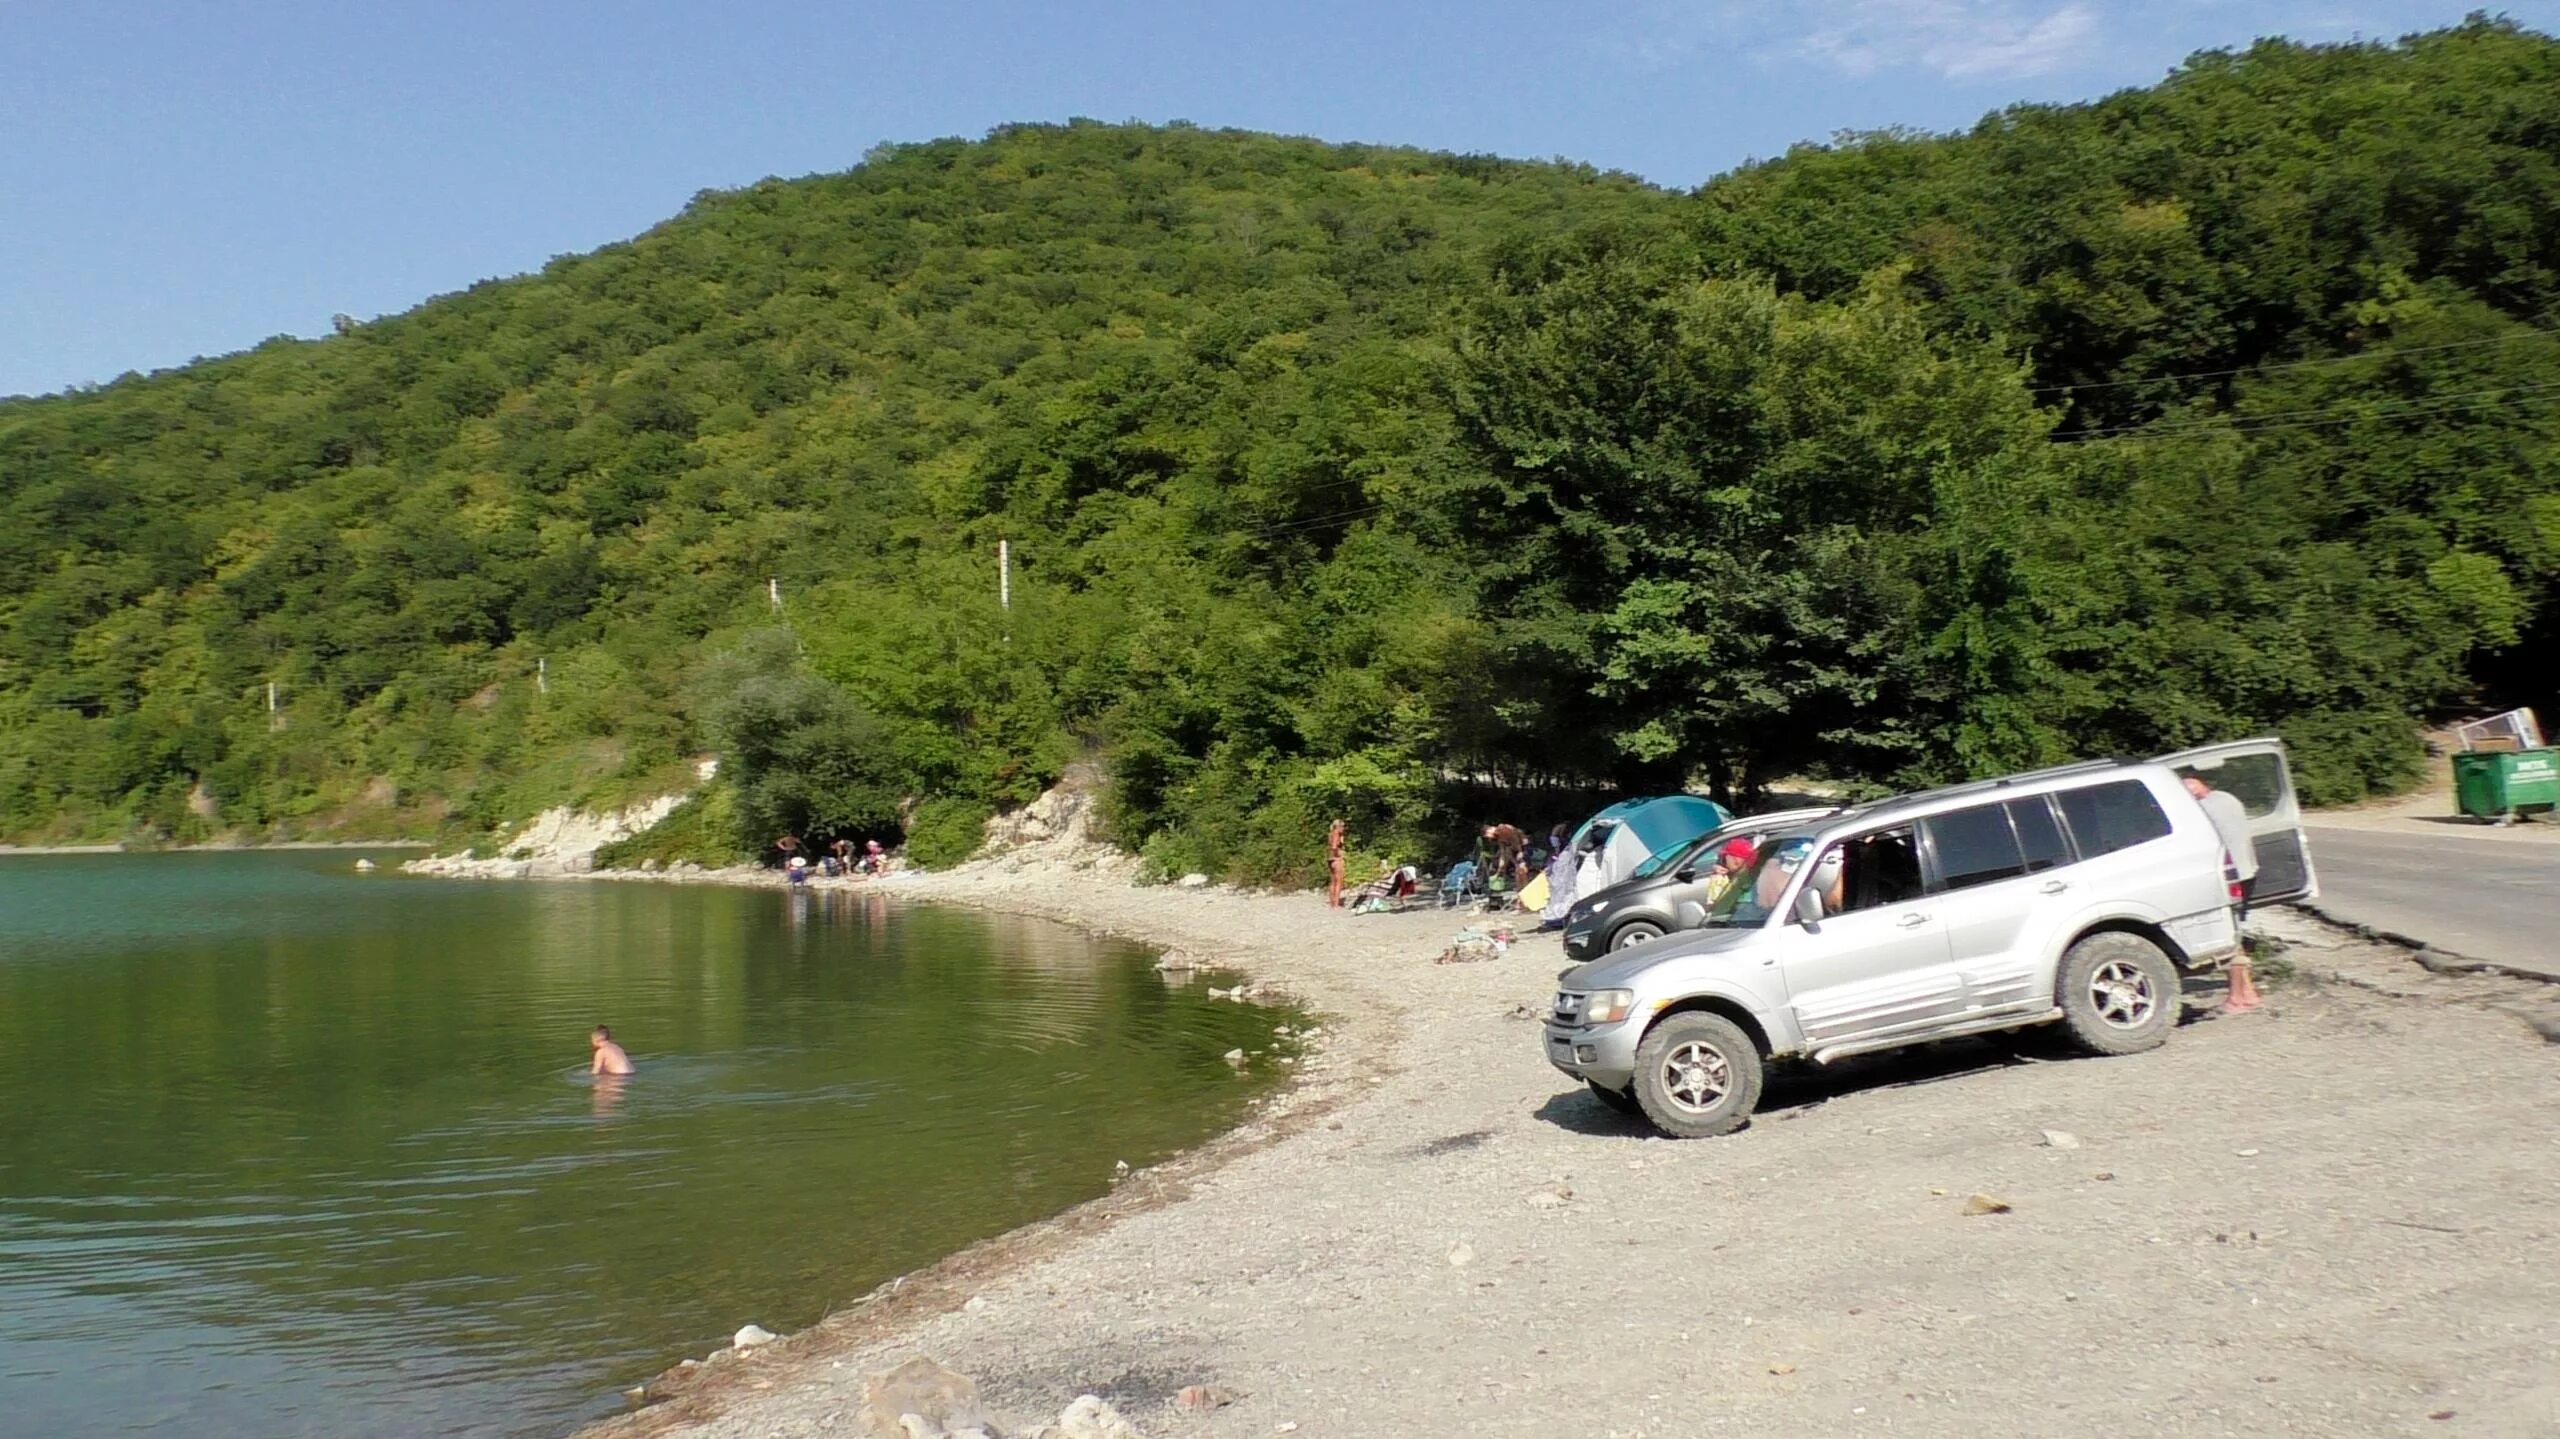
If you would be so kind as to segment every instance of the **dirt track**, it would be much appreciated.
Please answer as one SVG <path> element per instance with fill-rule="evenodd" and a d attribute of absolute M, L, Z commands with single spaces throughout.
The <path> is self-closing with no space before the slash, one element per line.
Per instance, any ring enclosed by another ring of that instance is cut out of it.
<path fill-rule="evenodd" d="M 1027 1428 L 1088 1390 L 1111 1398 L 1148 1436 L 1341 1435 L 2022 1434 L 2551 1435 L 2560 1433 L 2560 1055 L 2524 1021 L 2553 1022 L 2555 993 L 2523 981 L 2437 978 L 2372 945 L 2308 947 L 2261 1015 L 2191 1022 L 2160 1052 L 2104 1062 L 1971 1042 L 1780 1080 L 1753 1126 L 1721 1141 L 1662 1142 L 1567 1086 L 1539 1057 L 1534 1022 L 1562 960 L 1552 939 L 1530 939 L 1493 964 L 1431 964 L 1460 921 L 1450 916 L 1346 917 L 1311 899 L 1135 888 L 1040 864 L 930 878 L 913 892 L 1046 913 L 1222 956 L 1329 1013 L 1329 1049 L 1287 1109 L 1163 1178 L 1144 1174 L 1084 1212 L 962 1257 L 894 1297 L 767 1350 L 713 1364 L 682 1397 L 609 1428 L 727 1438 L 851 1433 L 863 1374 L 920 1351 L 976 1377 L 1007 1429 Z M 1224 1384 L 1248 1397 L 1207 1416 L 1176 1413 L 1169 1397 L 1190 1383 Z M 2010 1202 L 2008 1214 L 1965 1216 L 1975 1191 Z M 1561 1184 L 1572 1198 L 1543 1210 L 1530 1197 Z M 2068 1131 L 2079 1148 L 2046 1147 L 2043 1130 Z"/>

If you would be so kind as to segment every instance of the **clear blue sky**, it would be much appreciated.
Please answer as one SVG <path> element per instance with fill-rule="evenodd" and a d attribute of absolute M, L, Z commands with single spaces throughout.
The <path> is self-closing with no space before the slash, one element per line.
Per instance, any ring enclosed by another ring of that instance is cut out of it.
<path fill-rule="evenodd" d="M 2278 32 L 2305 39 L 2384 37 L 2455 22 L 2475 0 L 1895 0 L 1194 0 L 783 4 L 557 0 L 217 4 L 0 0 L 0 394 L 41 392 L 243 348 L 271 335 L 324 333 L 334 312 L 368 317 L 633 234 L 674 213 L 697 190 L 851 167 L 874 142 L 972 134 L 1015 119 L 1169 120 L 1532 157 L 1567 156 L 1684 188 L 1743 161 L 1845 128 L 1961 126 L 2009 100 L 2079 99 L 2154 80 L 2186 54 Z M 2560 0 L 2505 7 L 2541 29 L 2560 19 Z"/>

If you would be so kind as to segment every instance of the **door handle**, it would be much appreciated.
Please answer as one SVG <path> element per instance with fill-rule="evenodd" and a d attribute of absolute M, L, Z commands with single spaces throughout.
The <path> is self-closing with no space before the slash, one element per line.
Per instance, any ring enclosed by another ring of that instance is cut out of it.
<path fill-rule="evenodd" d="M 2047 880 L 2039 886 L 2039 892 L 2043 894 L 2059 894 L 2069 889 L 2069 882 L 2061 880 Z"/>
<path fill-rule="evenodd" d="M 1912 928 L 1927 923 L 1928 917 L 1925 913 L 1906 913 L 1897 919 L 1896 924 L 1903 928 Z"/>

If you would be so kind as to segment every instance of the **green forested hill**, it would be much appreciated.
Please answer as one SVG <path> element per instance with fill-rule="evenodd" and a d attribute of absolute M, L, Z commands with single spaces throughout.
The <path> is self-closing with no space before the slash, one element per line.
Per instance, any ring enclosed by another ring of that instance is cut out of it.
<path fill-rule="evenodd" d="M 1170 867 L 1286 874 L 1333 810 L 1378 847 L 1423 844 L 1448 821 L 1452 779 L 1741 787 L 1805 769 L 1878 784 L 2281 728 L 2318 794 L 2346 798 L 2409 773 L 2416 716 L 2445 703 L 2549 697 L 2560 536 L 2560 44 L 2478 21 L 2394 46 L 2255 46 L 2090 106 L 2014 108 L 1959 136 L 1874 135 L 1802 150 L 1680 196 L 1588 170 L 1187 129 L 1072 124 L 880 150 L 848 173 L 707 195 L 647 236 L 364 326 L 60 397 L 0 402 L 0 832 L 21 836 L 472 830 L 550 803 L 666 789 L 697 751 L 724 755 L 723 783 L 689 821 L 697 842 L 894 825 L 906 800 L 928 849 L 1096 750 L 1113 773 L 1112 823 Z M 1013 548 L 1012 609 L 996 607 L 996 542 Z"/>

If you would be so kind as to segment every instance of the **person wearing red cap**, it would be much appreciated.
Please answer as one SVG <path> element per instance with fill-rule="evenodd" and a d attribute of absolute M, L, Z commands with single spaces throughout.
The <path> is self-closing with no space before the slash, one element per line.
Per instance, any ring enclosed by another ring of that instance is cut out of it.
<path fill-rule="evenodd" d="M 1719 847 L 1706 879 L 1707 902 L 1711 907 L 1732 883 L 1735 876 L 1750 865 L 1757 851 L 1748 839 L 1738 837 Z"/>

